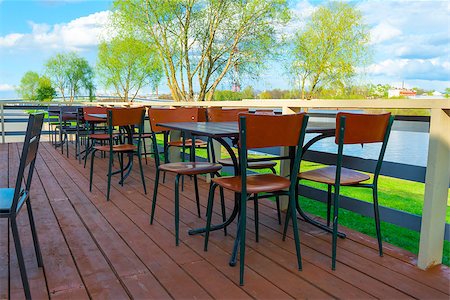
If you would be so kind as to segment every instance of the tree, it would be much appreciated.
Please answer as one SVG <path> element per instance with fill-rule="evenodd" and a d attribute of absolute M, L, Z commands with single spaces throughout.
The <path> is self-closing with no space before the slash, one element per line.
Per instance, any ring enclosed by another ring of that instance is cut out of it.
<path fill-rule="evenodd" d="M 157 88 L 162 76 L 162 69 L 160 61 L 155 48 L 149 44 L 132 37 L 116 37 L 108 43 L 102 42 L 99 46 L 97 69 L 98 74 L 106 88 L 113 86 L 119 97 L 126 101 L 133 101 L 140 89 L 144 86 L 150 84 L 153 89 Z M 131 90 L 134 93 L 130 96 Z"/>
<path fill-rule="evenodd" d="M 36 100 L 41 101 L 51 101 L 56 95 L 56 91 L 53 87 L 49 78 L 45 76 L 43 76 L 39 78 L 39 85 L 37 89 L 36 98 Z"/>
<path fill-rule="evenodd" d="M 295 34 L 293 56 L 294 58 L 291 67 L 294 73 L 298 75 L 302 99 L 312 97 L 320 86 L 337 87 L 342 88 L 348 80 L 356 74 L 356 67 L 360 66 L 367 62 L 368 53 L 369 31 L 362 18 L 361 12 L 349 3 L 331 2 L 325 6 L 321 6 L 315 11 L 303 29 Z"/>
<path fill-rule="evenodd" d="M 27 71 L 24 75 L 21 80 L 19 85 L 16 90 L 19 95 L 20 95 L 22 99 L 27 100 L 35 100 L 36 98 L 36 94 L 39 84 L 39 74 L 35 72 L 31 71 Z"/>
<path fill-rule="evenodd" d="M 46 71 L 53 84 L 57 87 L 64 101 L 66 100 L 66 87 L 69 92 L 70 101 L 73 101 L 81 90 L 87 90 L 91 95 L 94 88 L 93 79 L 94 75 L 93 71 L 86 59 L 79 57 L 74 51 L 69 53 L 60 53 L 51 58 L 45 63 Z"/>
<path fill-rule="evenodd" d="M 161 60 L 165 76 L 174 100 L 179 101 L 194 100 L 194 89 L 198 91 L 197 100 L 211 100 L 218 85 L 231 69 L 238 70 L 243 74 L 257 74 L 269 56 L 275 54 L 278 35 L 277 29 L 289 19 L 289 12 L 287 0 L 254 0 L 240 1 L 218 0 L 173 0 L 161 1 L 139 0 L 115 0 L 114 29 L 129 33 L 140 34 L 139 38 L 146 38 L 150 44 L 155 45 Z"/>

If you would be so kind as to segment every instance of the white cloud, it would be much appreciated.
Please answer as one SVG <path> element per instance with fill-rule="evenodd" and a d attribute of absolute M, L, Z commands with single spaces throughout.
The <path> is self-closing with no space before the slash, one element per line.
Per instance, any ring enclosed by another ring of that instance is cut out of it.
<path fill-rule="evenodd" d="M 370 65 L 366 70 L 370 76 L 383 76 L 393 78 L 411 80 L 427 80 L 450 81 L 450 63 L 442 59 L 437 58 L 433 59 L 389 59 Z"/>
<path fill-rule="evenodd" d="M 13 91 L 15 90 L 15 86 L 8 84 L 1 84 L 0 82 L 0 92 L 9 91 Z M 1 3 L 1 0 L 0 1 Z"/>
<path fill-rule="evenodd" d="M 371 39 L 371 43 L 374 44 L 378 44 L 392 39 L 401 35 L 402 31 L 396 27 L 395 27 L 388 22 L 381 22 L 371 29 L 370 33 Z"/>
<path fill-rule="evenodd" d="M 32 33 L 23 34 L 17 33 L 10 34 L 0 38 L 0 47 L 7 48 L 31 49 L 44 48 L 81 51 L 87 48 L 95 46 L 99 43 L 101 35 L 104 31 L 109 19 L 111 11 L 102 11 L 83 17 L 78 18 L 66 23 L 51 25 L 43 23 L 35 23 L 30 20 L 29 25 Z"/>
<path fill-rule="evenodd" d="M 25 36 L 24 34 L 14 33 L 13 34 L 9 34 L 3 37 L 0 37 L 0 47 L 12 47 Z"/>

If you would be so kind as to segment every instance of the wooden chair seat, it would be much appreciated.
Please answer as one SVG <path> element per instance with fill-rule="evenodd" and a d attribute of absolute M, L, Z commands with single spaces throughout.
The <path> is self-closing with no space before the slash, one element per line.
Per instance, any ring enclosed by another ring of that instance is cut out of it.
<path fill-rule="evenodd" d="M 218 164 L 203 162 L 177 162 L 171 163 L 163 164 L 159 166 L 159 170 L 169 172 L 175 173 L 183 175 L 194 175 L 203 174 L 214 173 L 218 171 L 222 168 L 222 165 Z"/>
<path fill-rule="evenodd" d="M 182 147 L 183 145 L 183 141 L 179 140 L 181 141 L 171 141 L 167 143 L 170 146 L 178 147 Z M 207 146 L 207 142 L 200 140 L 195 140 L 195 146 L 198 147 L 205 147 Z M 186 139 L 185 142 L 185 147 L 190 148 L 188 147 L 192 147 L 192 139 Z"/>
<path fill-rule="evenodd" d="M 304 172 L 301 172 L 298 176 L 299 178 L 327 184 L 331 185 L 335 185 L 336 166 L 330 166 L 318 169 Z M 370 176 L 366 174 L 360 172 L 345 168 L 341 168 L 341 172 L 340 185 L 353 185 L 370 179 Z"/>
<path fill-rule="evenodd" d="M 288 189 L 290 185 L 290 180 L 286 178 L 273 174 L 259 174 L 247 176 L 247 194 L 255 194 L 263 192 L 271 192 Z M 212 181 L 222 187 L 230 190 L 236 192 L 242 192 L 241 176 L 233 176 L 231 177 L 220 177 L 212 179 Z"/>
<path fill-rule="evenodd" d="M 95 134 L 89 134 L 89 138 L 99 140 L 109 140 L 110 136 L 109 134 L 97 133 L 93 133 Z M 119 136 L 118 134 L 113 134 L 112 137 L 115 138 Z"/>
<path fill-rule="evenodd" d="M 137 148 L 135 145 L 127 144 L 122 144 L 120 145 L 113 145 L 112 150 L 114 152 L 129 152 L 137 150 Z M 109 145 L 105 145 L 103 146 L 94 146 L 94 149 L 101 151 L 110 151 L 110 147 Z"/>
<path fill-rule="evenodd" d="M 276 166 L 277 162 L 273 161 L 257 161 L 253 162 L 248 162 L 247 166 L 249 170 L 250 169 L 261 169 L 272 168 Z M 231 158 L 226 158 L 228 159 L 219 159 L 218 162 L 224 166 L 234 166 L 233 162 Z"/>

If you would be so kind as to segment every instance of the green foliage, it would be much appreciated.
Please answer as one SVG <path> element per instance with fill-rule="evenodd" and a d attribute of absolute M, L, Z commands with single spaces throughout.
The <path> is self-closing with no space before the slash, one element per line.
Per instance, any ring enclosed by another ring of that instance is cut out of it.
<path fill-rule="evenodd" d="M 36 100 L 41 101 L 51 101 L 56 95 L 56 91 L 53 87 L 49 78 L 45 76 L 43 76 L 39 78 L 39 86 L 37 90 Z"/>
<path fill-rule="evenodd" d="M 82 91 L 87 91 L 91 96 L 95 88 L 93 82 L 94 74 L 93 70 L 85 58 L 80 57 L 74 52 L 68 53 L 59 53 L 47 60 L 45 64 L 46 73 L 59 91 L 63 99 L 66 100 L 66 88 L 69 93 L 70 101 L 73 101 L 76 96 Z"/>
<path fill-rule="evenodd" d="M 293 61 L 291 67 L 292 71 L 298 76 L 303 99 L 313 97 L 320 87 L 331 87 L 339 89 L 345 87 L 348 82 L 356 73 L 355 68 L 367 62 L 368 53 L 369 31 L 363 20 L 361 12 L 349 3 L 335 2 L 330 2 L 326 5 L 319 7 L 312 15 L 303 29 L 296 33 L 294 41 Z"/>
<path fill-rule="evenodd" d="M 263 99 L 296 99 L 300 98 L 300 92 L 297 90 L 288 90 L 274 89 L 272 90 L 266 90 L 262 92 L 258 95 L 258 98 Z"/>
<path fill-rule="evenodd" d="M 252 87 L 248 87 L 243 90 L 243 91 L 239 92 L 235 92 L 230 90 L 216 90 L 213 95 L 212 100 L 221 101 L 233 100 L 252 99 L 254 98 L 254 91 Z"/>
<path fill-rule="evenodd" d="M 375 85 L 374 84 L 370 84 L 368 88 L 369 88 L 369 97 L 374 98 L 387 98 L 389 89 L 391 89 L 391 86 L 388 84 L 383 85 L 379 84 Z"/>
<path fill-rule="evenodd" d="M 450 97 L 450 88 L 446 88 L 445 91 L 445 97 L 448 98 Z"/>
<path fill-rule="evenodd" d="M 175 101 L 194 100 L 194 86 L 198 86 L 198 100 L 212 99 L 217 86 L 230 70 L 237 70 L 241 74 L 258 74 L 269 56 L 274 55 L 279 48 L 273 46 L 279 43 L 279 35 L 277 30 L 289 19 L 289 12 L 287 0 L 259 0 L 237 1 L 222 0 L 206 1 L 195 0 L 191 1 L 179 0 L 156 1 L 136 0 L 115 0 L 114 29 L 121 35 L 134 35 L 138 38 L 147 41 L 156 47 L 162 63 L 168 86 Z"/>
<path fill-rule="evenodd" d="M 100 78 L 106 87 L 114 87 L 118 96 L 125 101 L 133 101 L 140 89 L 146 85 L 151 85 L 153 89 L 156 89 L 160 82 L 162 75 L 162 67 L 155 48 L 150 44 L 132 37 L 116 37 L 108 43 L 102 42 L 99 46 L 97 69 Z M 131 96 L 130 92 L 135 92 Z"/>
<path fill-rule="evenodd" d="M 39 86 L 39 74 L 35 72 L 31 71 L 27 71 L 24 75 L 21 80 L 19 85 L 16 90 L 17 94 L 21 96 L 24 100 L 36 100 L 37 90 Z"/>

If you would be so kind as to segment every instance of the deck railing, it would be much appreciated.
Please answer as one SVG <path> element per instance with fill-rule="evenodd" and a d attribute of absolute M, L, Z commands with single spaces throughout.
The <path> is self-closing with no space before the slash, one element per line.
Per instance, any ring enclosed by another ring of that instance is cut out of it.
<path fill-rule="evenodd" d="M 10 102 L 0 102 L 0 113 L 2 142 L 6 141 L 6 136 L 22 134 L 22 130 L 5 131 L 5 123 L 21 123 L 27 120 L 19 118 L 5 118 L 7 110 L 32 110 L 39 109 L 46 110 L 50 107 L 64 105 L 95 105 L 120 106 L 137 105 L 160 106 L 214 106 L 225 107 L 270 108 L 278 109 L 284 114 L 294 113 L 303 109 L 372 109 L 401 109 L 406 111 L 420 109 L 430 110 L 430 117 L 396 116 L 396 124 L 404 124 L 405 130 L 416 132 L 418 127 L 421 132 L 429 130 L 429 149 L 427 167 L 418 166 L 393 162 L 384 162 L 381 174 L 390 177 L 425 183 L 424 207 L 422 217 L 402 211 L 386 207 L 380 207 L 382 220 L 402 227 L 421 232 L 418 264 L 422 269 L 441 262 L 442 256 L 443 240 L 450 240 L 450 224 L 445 223 L 445 212 L 447 205 L 448 190 L 450 183 L 450 100 L 301 100 L 267 100 L 220 101 L 210 102 L 175 102 L 143 101 L 136 103 L 102 102 L 70 103 L 65 102 L 49 103 L 24 102 L 20 101 Z M 373 217 L 372 209 L 370 203 L 343 196 L 340 205 L 344 208 L 366 216 Z M 344 166 L 368 172 L 372 170 L 371 166 L 376 162 L 370 159 L 347 156 L 344 161 Z M 306 160 L 325 164 L 335 162 L 335 155 L 326 152 L 310 151 L 305 156 Z M 310 187 L 302 186 L 302 194 L 306 197 L 326 202 L 326 192 Z M 310 113 L 313 118 L 333 117 L 333 113 Z M 288 167 L 287 163 L 281 163 L 281 172 L 286 174 Z"/>

